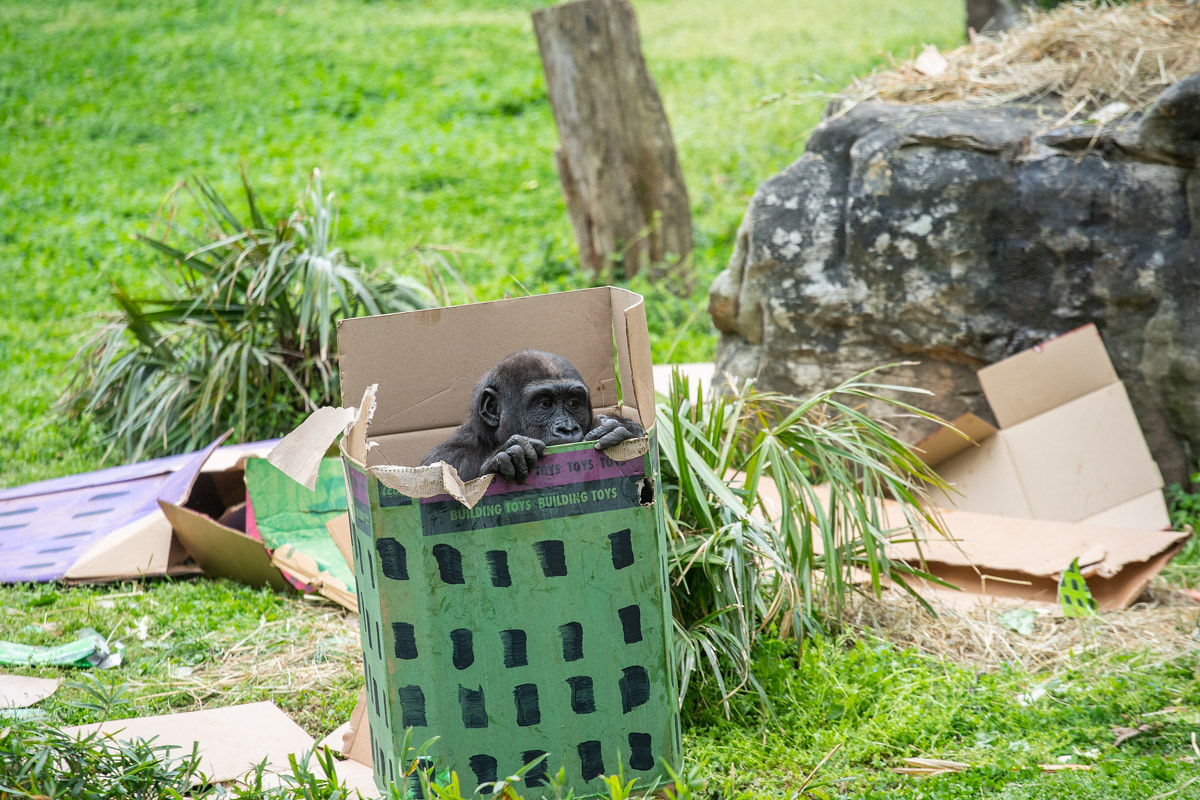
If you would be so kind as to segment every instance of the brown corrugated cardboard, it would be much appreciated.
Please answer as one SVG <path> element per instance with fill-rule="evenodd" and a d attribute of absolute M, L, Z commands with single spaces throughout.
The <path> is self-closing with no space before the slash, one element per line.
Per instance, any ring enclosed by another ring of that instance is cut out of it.
<path fill-rule="evenodd" d="M 919 547 L 911 542 L 892 544 L 888 549 L 889 557 L 920 565 L 936 576 L 975 596 L 1056 604 L 1058 576 L 1076 557 L 1100 610 L 1122 609 L 1134 601 L 1189 536 L 1185 532 L 1151 531 L 1029 519 L 1022 520 L 964 511 L 943 511 L 947 537 L 931 536 Z M 902 525 L 903 518 L 894 502 L 884 501 L 884 512 L 891 524 Z"/>
<path fill-rule="evenodd" d="M 261 702 L 251 704 L 167 715 L 116 720 L 67 729 L 68 734 L 87 735 L 97 732 L 123 741 L 152 740 L 158 746 L 173 746 L 172 755 L 188 754 L 196 746 L 200 756 L 200 769 L 211 783 L 229 783 L 243 778 L 261 762 L 265 762 L 268 776 L 280 776 L 290 772 L 289 755 L 300 757 L 314 748 L 314 740 L 273 703 Z M 359 790 L 366 796 L 374 796 L 375 788 L 368 768 L 353 760 L 335 763 L 337 775 L 351 790 Z M 280 778 L 276 777 L 269 785 L 278 785 Z"/>
<path fill-rule="evenodd" d="M 225 577 L 254 586 L 269 586 L 281 591 L 290 590 L 289 584 L 273 563 L 262 542 L 219 522 L 218 518 L 228 509 L 245 500 L 243 472 L 240 468 L 222 474 L 229 477 L 221 481 L 197 481 L 182 503 L 176 504 L 160 500 L 159 504 L 180 542 L 205 573 L 214 577 Z"/>
<path fill-rule="evenodd" d="M 1169 519 L 1161 494 L 1162 480 L 1145 442 L 1124 389 L 1114 371 L 1095 327 L 1090 325 L 980 370 L 978 378 L 1001 427 L 998 431 L 972 415 L 954 422 L 977 446 L 950 431 L 938 431 L 916 446 L 952 487 L 953 492 L 932 491 L 933 501 L 943 507 L 1015 517 L 1072 522 L 1091 521 L 1156 531 L 1168 527 Z"/>
<path fill-rule="evenodd" d="M 56 679 L 47 679 L 25 676 L 0 673 L 0 709 L 11 708 L 27 708 L 54 694 L 62 682 Z"/>
<path fill-rule="evenodd" d="M 655 486 L 657 464 L 650 456 L 655 408 L 645 309 L 640 296 L 612 287 L 346 321 L 338 325 L 343 401 L 356 404 L 357 416 L 341 443 L 351 497 L 351 528 L 367 678 L 369 733 L 377 782 L 382 786 L 403 776 L 400 742 L 408 726 L 439 738 L 427 753 L 439 775 L 450 769 L 486 784 L 528 763 L 534 751 L 551 753 L 550 769 L 565 765 L 568 787 L 598 789 L 598 776 L 622 769 L 650 782 L 668 777 L 661 764 L 676 765 L 681 748 L 671 678 L 663 530 Z M 463 421 L 477 380 L 504 357 L 527 348 L 551 351 L 572 360 L 591 390 L 593 410 L 638 418 L 648 434 L 596 454 L 592 442 L 558 445 L 539 460 L 539 472 L 518 486 L 487 476 L 464 482 L 448 464 L 418 465 L 425 452 Z M 530 643 L 528 661 L 504 666 L 499 654 L 474 644 L 452 675 L 445 675 L 443 642 L 503 641 L 505 632 Z M 577 682 L 591 693 L 593 675 L 624 676 L 595 683 L 595 698 L 570 704 L 553 687 Z M 570 566 L 528 567 L 527 555 L 544 550 L 569 554 Z M 577 647 L 582 633 L 613 646 Z M 515 690 L 506 669 L 525 666 Z M 501 563 L 503 572 L 480 572 L 478 564 Z M 441 588 L 460 584 L 469 590 L 452 593 Z M 288 473 L 287 457 L 275 464 Z"/>

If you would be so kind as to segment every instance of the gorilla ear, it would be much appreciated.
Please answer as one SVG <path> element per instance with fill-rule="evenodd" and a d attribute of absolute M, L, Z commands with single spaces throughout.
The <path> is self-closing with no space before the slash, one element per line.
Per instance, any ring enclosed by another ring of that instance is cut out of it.
<path fill-rule="evenodd" d="M 499 396 L 497 391 L 493 388 L 489 386 L 484 388 L 480 394 L 479 407 L 479 416 L 487 425 L 493 428 L 498 428 L 500 424 Z"/>

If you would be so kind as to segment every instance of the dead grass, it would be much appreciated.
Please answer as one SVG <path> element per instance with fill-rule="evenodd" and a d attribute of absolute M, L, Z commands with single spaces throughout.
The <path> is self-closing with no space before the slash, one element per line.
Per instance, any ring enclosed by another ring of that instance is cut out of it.
<path fill-rule="evenodd" d="M 291 698 L 313 691 L 322 691 L 340 682 L 346 674 L 362 675 L 362 654 L 356 616 L 331 606 L 318 605 L 295 618 L 262 622 L 256 630 L 233 641 L 219 643 L 222 656 L 195 668 L 173 667 L 167 675 L 168 684 L 157 691 L 147 683 L 140 686 L 150 692 L 141 698 L 176 696 L 173 705 L 181 706 L 179 695 L 190 697 L 194 707 L 239 703 L 249 694 Z"/>
<path fill-rule="evenodd" d="M 848 626 L 944 659 L 982 669 L 994 669 L 1006 663 L 1016 664 L 1031 672 L 1059 667 L 1084 654 L 1104 660 L 1119 660 L 1137 651 L 1156 661 L 1168 661 L 1200 648 L 1200 605 L 1181 592 L 1165 585 L 1154 588 L 1130 609 L 1106 613 L 1094 619 L 1082 620 L 1040 613 L 1032 633 L 1026 636 L 1002 625 L 998 617 L 1010 608 L 1001 606 L 959 610 L 934 602 L 938 616 L 932 619 L 916 601 L 901 592 L 889 591 L 881 599 L 861 598 L 847 616 Z"/>
<path fill-rule="evenodd" d="M 852 103 L 872 99 L 896 103 L 931 103 L 954 102 L 991 106 L 1017 102 L 1059 106 L 1063 114 L 1062 121 L 1091 118 L 1098 110 L 1116 102 L 1128 105 L 1124 115 L 1142 110 L 1166 87 L 1200 69 L 1200 3 L 1152 1 L 1111 6 L 1080 2 L 1062 5 L 1049 12 L 1036 15 L 1028 26 L 1013 29 L 994 38 L 977 37 L 974 42 L 944 55 L 947 63 L 940 74 L 923 74 L 912 61 L 855 82 L 842 96 Z"/>

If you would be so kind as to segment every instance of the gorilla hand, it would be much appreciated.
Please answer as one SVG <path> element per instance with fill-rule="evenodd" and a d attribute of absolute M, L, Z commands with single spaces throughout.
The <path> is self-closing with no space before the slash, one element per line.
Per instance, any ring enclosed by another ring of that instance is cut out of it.
<path fill-rule="evenodd" d="M 588 441 L 596 440 L 595 450 L 605 450 L 623 441 L 645 435 L 642 427 L 634 421 L 628 419 L 603 415 L 597 415 L 594 421 L 595 427 L 583 437 Z"/>
<path fill-rule="evenodd" d="M 542 440 L 514 434 L 504 443 L 499 450 L 483 462 L 479 474 L 497 473 L 510 482 L 523 483 L 540 456 L 544 454 L 546 446 Z"/>

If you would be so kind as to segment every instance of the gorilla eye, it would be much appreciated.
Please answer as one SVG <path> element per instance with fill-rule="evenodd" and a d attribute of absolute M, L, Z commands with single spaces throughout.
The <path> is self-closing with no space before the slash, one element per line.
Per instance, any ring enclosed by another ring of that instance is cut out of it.
<path fill-rule="evenodd" d="M 540 408 L 547 409 L 552 407 L 553 403 L 552 399 L 547 396 L 543 396 L 538 399 L 537 403 Z"/>

